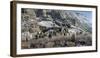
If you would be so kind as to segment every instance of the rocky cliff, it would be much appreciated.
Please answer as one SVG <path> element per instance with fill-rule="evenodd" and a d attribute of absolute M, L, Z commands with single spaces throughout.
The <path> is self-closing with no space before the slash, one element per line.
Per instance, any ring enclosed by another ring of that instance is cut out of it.
<path fill-rule="evenodd" d="M 22 8 L 21 17 L 21 28 L 22 42 L 29 44 L 29 45 L 25 47 L 29 48 L 36 48 L 51 47 L 63 47 L 68 46 L 66 47 L 75 46 L 87 46 L 92 45 L 92 26 L 90 22 L 88 21 L 89 19 L 81 13 L 77 11 L 67 10 L 59 10 L 43 9 L 34 9 Z M 24 43 L 22 43 L 22 44 L 24 47 L 21 48 L 25 48 Z"/>

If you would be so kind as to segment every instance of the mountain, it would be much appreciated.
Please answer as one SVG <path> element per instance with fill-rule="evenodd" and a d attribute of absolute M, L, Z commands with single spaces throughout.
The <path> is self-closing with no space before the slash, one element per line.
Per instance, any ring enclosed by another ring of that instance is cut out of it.
<path fill-rule="evenodd" d="M 88 15 L 83 15 L 83 13 L 79 11 L 67 10 L 61 10 L 45 9 L 38 9 L 26 8 L 22 8 L 21 13 L 21 30 L 22 48 L 26 49 L 26 47 L 30 49 L 31 48 L 40 48 L 57 47 L 65 47 L 82 46 L 92 46 L 92 25 L 91 20 L 92 22 L 91 18 L 88 18 Z M 85 11 L 84 11 L 84 12 L 88 13 Z M 91 14 L 90 12 L 89 14 Z M 27 42 L 27 46 L 26 44 Z"/>
<path fill-rule="evenodd" d="M 70 24 L 71 26 L 74 26 L 82 30 L 82 31 L 85 31 L 85 32 L 92 32 L 92 26 L 91 23 L 88 21 L 89 19 L 83 15 L 82 15 L 82 13 L 78 13 L 78 11 L 77 12 L 71 11 L 70 10 L 65 10 L 63 11 L 63 10 L 55 10 L 55 12 L 53 12 L 53 17 L 55 13 L 55 18 L 54 18 L 55 21 L 57 21 L 57 20 L 61 23 L 62 22 L 64 24 L 65 23 L 65 24 Z M 58 15 L 56 15 L 58 13 Z M 58 16 L 58 15 L 60 15 Z"/>
<path fill-rule="evenodd" d="M 88 32 L 92 32 L 92 26 L 90 22 L 88 21 L 89 19 L 83 15 L 81 14 L 83 13 L 78 13 L 78 11 L 76 12 L 68 10 L 52 10 L 51 13 L 51 17 L 52 17 L 54 21 L 64 24 L 71 24 L 69 25 L 74 26 L 81 29 L 82 30 Z"/>
<path fill-rule="evenodd" d="M 75 29 L 87 32 L 92 32 L 92 25 L 89 21 L 89 18 L 85 17 L 87 16 L 81 15 L 83 14 L 77 11 L 67 10 L 56 10 L 42 9 L 26 9 L 27 12 L 30 17 L 30 19 L 34 19 L 37 20 L 40 25 L 42 25 L 42 24 L 46 26 L 51 27 L 52 23 L 53 24 L 57 25 L 61 27 L 66 27 L 67 26 L 68 28 L 72 28 L 71 27 Z"/>

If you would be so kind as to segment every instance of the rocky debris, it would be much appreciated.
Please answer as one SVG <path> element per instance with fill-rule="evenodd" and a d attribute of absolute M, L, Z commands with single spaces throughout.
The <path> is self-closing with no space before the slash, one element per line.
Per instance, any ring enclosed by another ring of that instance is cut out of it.
<path fill-rule="evenodd" d="M 75 42 L 66 41 L 68 42 L 66 42 L 67 47 L 71 47 L 76 46 Z"/>
<path fill-rule="evenodd" d="M 49 42 L 45 44 L 45 47 L 51 48 L 54 47 L 54 42 Z"/>
<path fill-rule="evenodd" d="M 88 19 L 85 17 L 81 15 L 76 13 L 77 12 L 66 10 L 53 10 L 43 9 L 45 10 L 41 9 L 36 9 L 22 8 L 21 23 L 21 38 L 22 42 L 21 44 L 23 49 L 32 48 L 45 48 L 60 47 L 67 47 L 82 46 L 91 46 L 92 44 L 92 28 L 90 24 L 89 22 L 88 24 Z"/>
<path fill-rule="evenodd" d="M 87 34 L 85 34 L 80 35 L 76 36 L 76 40 L 74 41 L 76 41 L 76 45 L 79 46 L 91 46 L 92 44 L 92 39 L 91 41 L 92 35 L 90 34 L 85 35 Z"/>

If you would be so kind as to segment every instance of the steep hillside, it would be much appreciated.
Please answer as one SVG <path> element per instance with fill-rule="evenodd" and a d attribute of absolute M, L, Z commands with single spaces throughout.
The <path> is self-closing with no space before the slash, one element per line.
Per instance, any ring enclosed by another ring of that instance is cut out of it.
<path fill-rule="evenodd" d="M 56 47 L 65 47 L 80 46 L 91 46 L 92 44 L 92 25 L 89 20 L 92 20 L 88 18 L 82 13 L 78 11 L 66 10 L 61 10 L 45 9 L 34 9 L 22 8 L 21 19 L 21 30 L 22 48 L 41 48 Z"/>

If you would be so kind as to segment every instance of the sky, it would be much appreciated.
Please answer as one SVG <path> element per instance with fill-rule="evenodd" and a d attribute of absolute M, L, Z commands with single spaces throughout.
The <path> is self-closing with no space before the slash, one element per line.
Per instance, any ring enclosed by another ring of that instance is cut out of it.
<path fill-rule="evenodd" d="M 79 13 L 84 16 L 88 18 L 87 19 L 89 22 L 90 23 L 92 24 L 92 11 L 75 11 L 75 12 Z"/>

